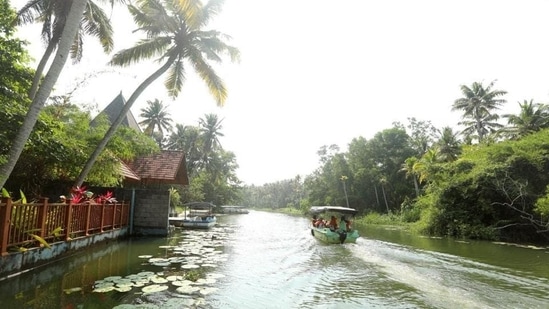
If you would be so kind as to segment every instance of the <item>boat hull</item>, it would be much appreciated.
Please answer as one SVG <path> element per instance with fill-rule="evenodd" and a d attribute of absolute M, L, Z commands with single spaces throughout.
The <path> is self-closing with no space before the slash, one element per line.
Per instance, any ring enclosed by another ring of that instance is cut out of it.
<path fill-rule="evenodd" d="M 316 238 L 323 242 L 331 244 L 355 243 L 359 236 L 358 231 L 354 230 L 347 232 L 339 230 L 332 230 L 328 228 L 323 228 L 311 227 L 311 234 Z"/>
<path fill-rule="evenodd" d="M 179 219 L 179 218 L 170 219 L 170 224 L 171 224 L 177 227 L 180 227 L 196 229 L 208 229 L 216 225 L 216 218 L 214 217 L 208 217 L 204 219 L 190 218 L 183 218 Z"/>

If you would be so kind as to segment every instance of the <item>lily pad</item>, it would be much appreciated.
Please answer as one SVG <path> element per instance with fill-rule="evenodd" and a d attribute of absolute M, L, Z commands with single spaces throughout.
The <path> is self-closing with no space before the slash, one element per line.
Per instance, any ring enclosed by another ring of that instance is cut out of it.
<path fill-rule="evenodd" d="M 193 294 L 201 290 L 200 289 L 200 288 L 194 286 L 188 285 L 184 285 L 186 286 L 182 286 L 176 289 L 176 291 L 182 294 Z"/>
<path fill-rule="evenodd" d="M 177 286 L 188 286 L 193 284 L 193 281 L 187 280 L 179 280 L 175 281 L 171 281 L 172 285 Z"/>
<path fill-rule="evenodd" d="M 184 277 L 182 276 L 173 275 L 171 276 L 166 277 L 167 280 L 170 281 L 184 280 Z"/>
<path fill-rule="evenodd" d="M 151 280 L 153 283 L 160 284 L 166 283 L 169 281 L 165 278 L 161 277 L 152 277 Z"/>
<path fill-rule="evenodd" d="M 132 290 L 132 286 L 119 286 L 121 287 L 116 287 L 115 290 L 119 292 L 127 292 L 131 290 Z"/>
<path fill-rule="evenodd" d="M 146 286 L 142 288 L 142 292 L 145 293 L 151 293 L 160 292 L 168 289 L 168 286 L 166 285 L 155 284 L 147 286 Z"/>
<path fill-rule="evenodd" d="M 115 288 L 115 287 L 111 285 L 111 286 L 96 287 L 93 291 L 93 292 L 100 293 L 106 293 L 114 290 Z"/>

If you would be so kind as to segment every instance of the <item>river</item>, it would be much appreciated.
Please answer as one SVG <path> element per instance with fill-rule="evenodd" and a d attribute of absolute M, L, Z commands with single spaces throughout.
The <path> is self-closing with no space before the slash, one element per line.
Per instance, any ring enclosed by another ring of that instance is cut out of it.
<path fill-rule="evenodd" d="M 0 304 L 2 309 L 43 308 L 79 309 L 84 308 L 239 308 L 498 308 L 549 308 L 549 249 L 488 242 L 465 242 L 446 239 L 418 237 L 396 229 L 373 227 L 363 230 L 356 244 L 324 245 L 311 236 L 307 218 L 267 212 L 252 211 L 245 215 L 219 216 L 217 226 L 207 231 L 176 230 L 167 238 L 139 238 L 99 245 L 64 260 L 0 281 Z M 195 283 L 180 277 L 185 274 L 193 274 Z"/>

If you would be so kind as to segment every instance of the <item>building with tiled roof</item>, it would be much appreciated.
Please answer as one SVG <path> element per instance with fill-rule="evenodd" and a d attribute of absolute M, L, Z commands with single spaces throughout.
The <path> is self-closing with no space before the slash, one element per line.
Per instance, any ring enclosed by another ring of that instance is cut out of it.
<path fill-rule="evenodd" d="M 137 158 L 132 162 L 127 164 L 130 169 L 139 177 L 139 180 L 126 177 L 126 182 L 130 184 L 139 184 L 142 186 L 166 184 L 175 184 L 184 186 L 189 184 L 186 166 L 185 155 L 183 151 L 163 150 L 160 152 L 149 156 Z"/>
<path fill-rule="evenodd" d="M 187 185 L 189 184 L 186 166 L 185 156 L 183 151 L 174 151 L 162 150 L 161 152 L 145 157 L 138 158 L 131 162 L 121 162 L 121 172 L 124 177 L 126 185 L 137 185 L 143 187 L 152 185 L 167 184 Z M 106 108 L 97 115 L 105 114 L 111 123 L 115 121 L 126 103 L 127 102 L 121 92 Z M 127 126 L 134 129 L 139 132 L 143 132 L 142 131 L 133 115 L 129 110 L 121 125 Z"/>

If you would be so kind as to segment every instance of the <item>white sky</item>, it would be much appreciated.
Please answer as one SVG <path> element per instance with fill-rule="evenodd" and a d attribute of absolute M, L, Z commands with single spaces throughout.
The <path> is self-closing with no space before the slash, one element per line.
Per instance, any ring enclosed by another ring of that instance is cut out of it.
<path fill-rule="evenodd" d="M 238 64 L 231 64 L 228 59 L 216 70 L 228 86 L 229 96 L 224 108 L 216 107 L 214 99 L 190 69 L 182 94 L 174 101 L 169 99 L 163 87 L 163 77 L 142 94 L 131 110 L 137 118 L 148 100 L 159 99 L 168 104 L 174 121 L 187 125 L 198 125 L 198 119 L 209 112 L 224 117 L 221 142 L 224 148 L 235 153 L 240 167 L 236 173 L 247 184 L 262 184 L 311 174 L 319 165 L 317 150 L 324 145 L 338 144 L 344 152 L 353 138 L 362 136 L 368 139 L 378 132 L 391 127 L 394 120 L 406 124 L 408 116 L 430 121 L 439 128 L 448 125 L 456 127 L 461 114 L 451 111 L 452 102 L 461 96 L 459 85 L 497 80 L 494 89 L 507 91 L 507 104 L 501 113 L 518 112 L 518 101 L 533 99 L 539 102 L 548 102 L 549 88 L 549 0 L 451 0 L 375 0 L 226 0 L 223 11 L 209 28 L 218 30 L 232 36 L 230 43 L 241 51 L 242 61 Z M 76 99 L 82 103 L 94 103 L 102 110 L 121 90 L 127 100 L 133 91 L 158 66 L 140 65 L 130 69 L 106 68 L 111 72 L 101 74 L 76 93 Z M 76 66 L 68 63 L 58 82 L 57 94 L 62 94 L 73 88 L 73 83 L 87 73 L 102 71 L 110 56 L 103 55 L 96 42 L 89 40 L 85 43 L 83 61 Z M 135 29 L 124 8 L 117 7 L 113 15 L 116 38 L 114 51 L 131 46 L 131 31 Z M 38 27 L 25 27 L 20 34 L 32 42 L 32 54 L 38 61 L 44 49 L 37 39 Z M 11 0 L 17 8 L 27 1 Z"/>

